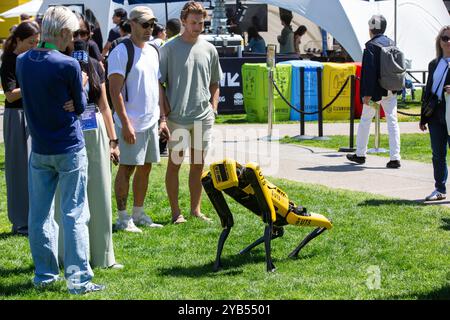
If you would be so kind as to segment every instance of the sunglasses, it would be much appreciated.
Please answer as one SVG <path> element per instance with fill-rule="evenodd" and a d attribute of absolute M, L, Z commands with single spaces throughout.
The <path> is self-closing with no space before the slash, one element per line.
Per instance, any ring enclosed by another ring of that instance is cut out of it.
<path fill-rule="evenodd" d="M 77 37 L 79 36 L 84 37 L 89 35 L 89 31 L 87 30 L 78 30 L 73 33 L 73 37 Z"/>
<path fill-rule="evenodd" d="M 152 21 L 153 22 L 149 22 L 139 23 L 144 29 L 153 28 L 155 23 Z"/>
<path fill-rule="evenodd" d="M 440 37 L 441 41 L 446 42 L 448 42 L 450 39 L 450 37 L 448 36 L 442 36 Z"/>

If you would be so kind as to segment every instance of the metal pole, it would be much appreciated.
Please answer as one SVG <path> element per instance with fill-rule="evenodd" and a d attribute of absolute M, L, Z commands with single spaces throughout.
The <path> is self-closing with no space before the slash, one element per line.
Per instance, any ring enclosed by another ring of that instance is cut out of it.
<path fill-rule="evenodd" d="M 269 78 L 268 85 L 268 134 L 269 140 L 272 136 L 272 132 L 273 126 L 272 119 L 273 121 L 273 83 L 272 85 L 273 77 L 273 69 L 270 65 L 268 72 L 268 80 Z"/>
<path fill-rule="evenodd" d="M 270 43 L 267 47 L 267 58 L 268 78 L 268 136 L 260 138 L 262 140 L 271 141 L 281 139 L 278 137 L 272 137 L 273 119 L 274 97 L 273 79 L 274 81 L 274 69 L 276 65 L 276 45 Z"/>
<path fill-rule="evenodd" d="M 377 103 L 374 105 L 376 106 L 375 135 L 375 148 L 370 149 L 366 152 L 369 153 L 384 153 L 389 151 L 389 150 L 382 148 L 380 148 L 380 113 L 381 105 Z"/>
<path fill-rule="evenodd" d="M 354 126 L 355 110 L 355 106 L 356 84 L 356 78 L 353 74 L 351 77 L 351 82 L 350 107 L 350 130 L 349 143 L 349 147 L 341 147 L 338 152 L 353 152 L 357 149 L 354 148 Z"/>

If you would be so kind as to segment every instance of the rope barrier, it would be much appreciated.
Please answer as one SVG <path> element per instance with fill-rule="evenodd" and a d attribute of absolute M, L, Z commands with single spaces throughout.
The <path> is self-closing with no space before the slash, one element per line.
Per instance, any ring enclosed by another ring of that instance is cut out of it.
<path fill-rule="evenodd" d="M 306 112 L 298 109 L 289 102 L 283 95 L 277 85 L 274 79 L 273 78 L 272 82 L 275 88 L 279 95 L 286 104 L 292 109 L 301 114 L 308 115 L 312 115 L 317 114 L 320 112 L 318 111 L 310 112 Z M 339 97 L 342 93 L 348 83 L 351 76 L 348 76 L 345 82 L 340 89 L 337 94 L 330 103 L 329 103 L 324 107 L 322 108 L 322 112 L 324 111 L 332 105 Z M 404 112 L 397 110 L 397 113 L 408 116 L 415 117 L 419 117 L 422 115 L 420 114 L 415 114 Z"/>
<path fill-rule="evenodd" d="M 289 102 L 282 94 L 279 89 L 274 80 L 272 80 L 272 82 L 276 90 L 285 103 L 292 109 L 300 113 L 306 115 L 310 115 L 317 114 L 320 112 L 318 111 L 312 112 L 308 112 L 302 111 L 298 109 Z M 344 83 L 337 94 L 330 103 L 329 103 L 324 107 L 322 108 L 322 112 L 331 106 L 339 97 L 348 83 L 351 76 L 349 76 Z"/>

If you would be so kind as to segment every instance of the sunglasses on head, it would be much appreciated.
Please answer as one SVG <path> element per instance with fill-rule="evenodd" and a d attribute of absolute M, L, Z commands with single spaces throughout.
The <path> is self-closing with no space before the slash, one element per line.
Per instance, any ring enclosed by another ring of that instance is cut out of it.
<path fill-rule="evenodd" d="M 73 37 L 77 37 L 79 36 L 84 37 L 89 35 L 89 31 L 87 30 L 78 30 L 73 33 Z"/>
<path fill-rule="evenodd" d="M 450 37 L 445 35 L 443 36 L 441 36 L 440 39 L 444 42 L 448 42 L 450 39 Z"/>

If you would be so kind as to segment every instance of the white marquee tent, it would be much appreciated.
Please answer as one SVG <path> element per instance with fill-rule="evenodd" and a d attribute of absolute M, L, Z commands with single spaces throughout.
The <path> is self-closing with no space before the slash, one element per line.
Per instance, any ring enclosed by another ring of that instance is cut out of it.
<path fill-rule="evenodd" d="M 335 39 L 341 44 L 355 61 L 360 61 L 364 44 L 368 39 L 368 27 L 367 22 L 372 14 L 382 13 L 388 21 L 387 35 L 394 39 L 394 0 L 377 1 L 347 0 L 276 0 L 257 1 L 248 0 L 243 3 L 265 3 L 290 10 L 306 18 L 332 34 Z M 398 15 L 397 22 L 398 46 L 404 51 L 407 58 L 412 60 L 412 69 L 426 69 L 428 62 L 435 56 L 435 39 L 438 32 L 443 25 L 450 25 L 450 17 L 442 0 L 397 0 Z M 84 4 L 85 8 L 92 11 L 100 23 L 103 37 L 106 40 L 108 31 L 112 26 L 112 15 L 115 8 L 124 6 L 128 11 L 136 4 L 147 4 L 153 9 L 160 22 L 165 23 L 165 5 L 163 0 L 130 0 L 126 1 L 116 0 L 44 0 L 38 12 L 44 12 L 49 4 Z M 181 8 L 186 1 L 168 0 L 168 18 L 178 17 Z"/>

